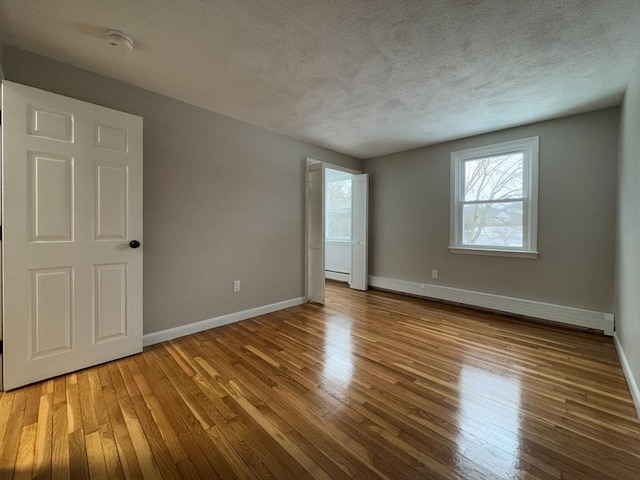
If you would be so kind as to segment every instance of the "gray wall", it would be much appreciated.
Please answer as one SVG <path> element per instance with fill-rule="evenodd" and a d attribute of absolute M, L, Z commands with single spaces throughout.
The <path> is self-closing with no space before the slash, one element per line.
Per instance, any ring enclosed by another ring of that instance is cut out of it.
<path fill-rule="evenodd" d="M 429 284 L 435 284 L 504 295 L 606 312 L 612 312 L 616 183 L 616 165 L 619 109 L 611 108 L 590 113 L 525 126 L 372 159 L 365 160 L 365 171 L 370 174 L 370 256 L 369 271 L 371 275 Z M 529 259 L 453 254 L 448 252 L 450 205 L 450 155 L 453 151 L 532 136 L 540 136 L 538 259 Z M 439 280 L 431 280 L 431 269 L 439 269 Z"/>
<path fill-rule="evenodd" d="M 334 152 L 261 129 L 227 117 L 14 48 L 5 48 L 3 64 L 7 79 L 144 117 L 144 332 L 148 333 L 302 296 L 304 292 L 304 156 L 360 170 L 362 162 Z M 232 281 L 238 279 L 242 282 L 241 292 L 233 294 Z"/>
<path fill-rule="evenodd" d="M 617 210 L 618 214 L 617 229 L 616 286 L 616 302 L 615 306 L 616 322 L 616 332 L 631 368 L 636 384 L 640 385 L 640 61 L 636 66 L 627 90 L 622 107 L 620 138 L 620 150 L 618 174 L 619 189 Z"/>

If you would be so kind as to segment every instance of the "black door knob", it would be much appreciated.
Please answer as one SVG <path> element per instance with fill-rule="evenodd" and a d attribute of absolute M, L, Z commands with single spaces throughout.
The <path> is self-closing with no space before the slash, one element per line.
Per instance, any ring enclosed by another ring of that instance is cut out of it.
<path fill-rule="evenodd" d="M 129 244 L 131 248 L 135 248 L 133 249 L 140 247 L 140 242 L 136 240 L 132 240 Z"/>

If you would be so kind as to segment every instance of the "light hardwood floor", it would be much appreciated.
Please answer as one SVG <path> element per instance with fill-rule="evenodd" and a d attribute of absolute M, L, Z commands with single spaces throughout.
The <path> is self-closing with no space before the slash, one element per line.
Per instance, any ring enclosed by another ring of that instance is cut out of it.
<path fill-rule="evenodd" d="M 279 479 L 330 478 L 447 479 L 451 478 L 640 479 L 640 426 L 610 337 L 529 323 L 381 292 L 357 292 L 329 282 L 327 306 L 305 305 L 149 347 L 142 354 L 0 395 L 0 478 L 272 478 Z"/>

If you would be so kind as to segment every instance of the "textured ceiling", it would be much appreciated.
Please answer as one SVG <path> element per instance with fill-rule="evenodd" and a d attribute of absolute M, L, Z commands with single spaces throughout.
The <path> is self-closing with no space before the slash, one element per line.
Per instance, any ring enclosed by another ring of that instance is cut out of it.
<path fill-rule="evenodd" d="M 512 126 L 619 104 L 640 50 L 640 0 L 438 0 L 78 0 L 0 0 L 3 44 L 19 47 L 254 124 L 351 155 L 366 158 Z M 128 55 L 110 48 L 104 37 L 106 28 L 120 29 L 136 38 L 136 49 Z"/>

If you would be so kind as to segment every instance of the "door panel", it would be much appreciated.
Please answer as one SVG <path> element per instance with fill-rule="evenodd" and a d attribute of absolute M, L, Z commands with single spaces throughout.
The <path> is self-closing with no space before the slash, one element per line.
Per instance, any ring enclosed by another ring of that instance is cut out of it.
<path fill-rule="evenodd" d="M 352 289 L 364 290 L 368 290 L 368 269 L 367 267 L 368 257 L 368 174 L 352 176 L 352 257 L 351 280 L 350 285 Z"/>
<path fill-rule="evenodd" d="M 32 323 L 30 327 L 31 339 L 31 351 L 30 358 L 34 359 L 48 357 L 72 350 L 71 332 L 73 319 L 72 315 L 73 293 L 73 267 L 68 267 L 34 270 L 30 270 L 31 280 L 30 298 L 32 302 L 31 309 L 31 317 Z"/>
<path fill-rule="evenodd" d="M 28 153 L 29 161 L 29 185 L 28 200 L 31 206 L 30 210 L 31 224 L 31 241 L 36 242 L 46 242 L 73 241 L 73 177 L 74 171 L 73 158 L 58 155 L 32 152 Z"/>
<path fill-rule="evenodd" d="M 127 238 L 127 213 L 129 209 L 127 196 L 128 186 L 128 169 L 127 165 L 96 163 L 95 168 L 96 175 L 95 186 L 96 184 L 95 220 L 96 240 L 123 240 Z"/>
<path fill-rule="evenodd" d="M 9 82 L 3 82 L 3 231 L 4 387 L 9 389 L 142 351 L 142 248 L 130 249 L 129 240 L 142 240 L 142 118 Z"/>
<path fill-rule="evenodd" d="M 126 264 L 114 264 L 110 265 L 94 265 L 95 279 L 93 296 L 94 300 L 94 343 L 102 342 L 125 336 L 127 331 L 127 323 L 126 306 L 127 302 L 126 281 Z"/>
<path fill-rule="evenodd" d="M 324 186 L 325 166 L 321 163 L 307 165 L 307 198 L 308 210 L 307 215 L 308 267 L 308 277 L 307 281 L 309 301 L 317 303 L 324 304 L 325 296 L 325 268 L 324 251 L 325 247 L 324 216 Z"/>
<path fill-rule="evenodd" d="M 95 125 L 94 145 L 100 147 L 125 152 L 128 150 L 127 135 L 127 131 L 126 129 L 109 125 L 103 125 L 97 122 Z"/>
<path fill-rule="evenodd" d="M 68 142 L 73 142 L 73 115 L 65 112 L 59 112 L 47 110 L 41 107 L 38 107 L 28 104 L 28 120 L 27 135 Z"/>

